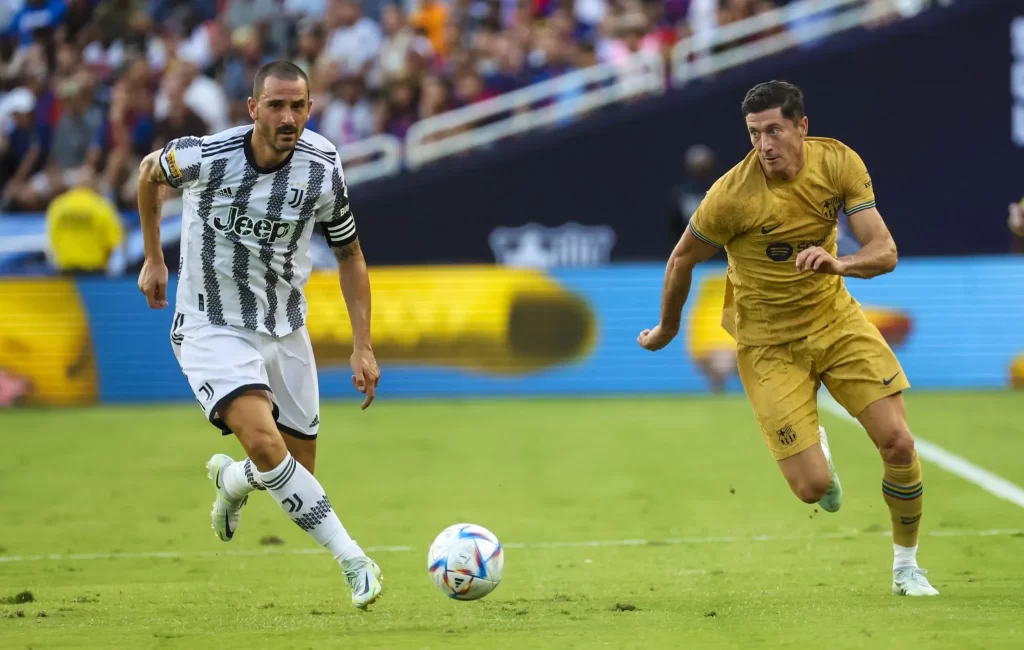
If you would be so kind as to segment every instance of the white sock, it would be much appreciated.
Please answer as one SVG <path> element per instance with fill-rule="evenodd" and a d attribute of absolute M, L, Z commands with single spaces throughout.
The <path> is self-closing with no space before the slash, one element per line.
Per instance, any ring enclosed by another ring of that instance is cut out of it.
<path fill-rule="evenodd" d="M 894 544 L 894 557 L 893 570 L 896 571 L 900 569 L 911 568 L 919 568 L 915 557 L 919 546 L 907 547 Z"/>
<path fill-rule="evenodd" d="M 231 499 L 239 500 L 253 491 L 265 489 L 258 471 L 249 458 L 242 461 L 233 462 L 221 472 L 221 480 L 224 490 Z"/>
<path fill-rule="evenodd" d="M 321 545 L 328 549 L 339 563 L 365 556 L 362 550 L 349 535 L 335 513 L 322 487 L 314 476 L 288 453 L 279 466 L 267 472 L 260 473 L 260 479 L 268 491 L 297 525 L 308 533 Z"/>

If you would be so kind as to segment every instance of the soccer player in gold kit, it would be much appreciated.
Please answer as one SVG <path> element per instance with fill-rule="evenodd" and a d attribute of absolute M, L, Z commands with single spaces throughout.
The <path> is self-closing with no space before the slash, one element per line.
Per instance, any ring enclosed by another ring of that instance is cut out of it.
<path fill-rule="evenodd" d="M 818 424 L 817 393 L 822 381 L 837 401 L 860 421 L 881 454 L 883 466 L 882 493 L 891 515 L 894 547 L 893 590 L 897 595 L 938 595 L 916 562 L 923 489 L 921 469 L 907 422 L 902 392 L 911 386 L 893 352 L 846 289 L 843 277 L 869 278 L 893 271 L 897 262 L 897 248 L 875 204 L 872 181 L 861 158 L 841 141 L 809 136 L 801 90 L 790 84 L 773 80 L 750 89 L 741 105 L 753 150 L 711 187 L 667 263 L 659 325 L 638 335 L 638 344 L 651 351 L 665 347 L 679 331 L 682 308 L 689 292 L 693 268 L 724 247 L 729 257 L 725 315 L 734 314 L 735 323 L 723 323 L 736 337 L 739 375 L 765 440 L 794 494 L 806 503 L 816 503 L 830 513 L 840 509 L 842 493 L 824 431 Z M 855 254 L 837 258 L 837 214 L 843 208 L 853 233 L 863 247 Z"/>

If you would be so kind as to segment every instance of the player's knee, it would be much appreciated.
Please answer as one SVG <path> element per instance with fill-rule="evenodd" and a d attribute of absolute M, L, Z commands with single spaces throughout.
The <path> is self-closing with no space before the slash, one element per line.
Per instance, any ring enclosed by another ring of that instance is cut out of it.
<path fill-rule="evenodd" d="M 905 423 L 892 426 L 882 437 L 882 441 L 879 446 L 879 450 L 884 462 L 896 465 L 906 465 L 912 462 L 915 448 L 913 437 Z"/>
<path fill-rule="evenodd" d="M 280 433 L 276 429 L 260 425 L 252 425 L 236 433 L 248 456 L 256 465 L 259 470 L 263 472 L 268 471 L 278 466 L 284 459 L 288 452 Z"/>
<path fill-rule="evenodd" d="M 789 476 L 790 486 L 795 496 L 805 503 L 812 504 L 819 502 L 825 495 L 830 486 L 831 477 L 826 464 L 821 467 L 811 467 L 795 476 Z"/>
<path fill-rule="evenodd" d="M 819 502 L 825 495 L 829 487 L 830 481 L 829 477 L 825 477 L 824 482 L 820 479 L 804 480 L 798 481 L 791 484 L 791 489 L 798 498 L 805 503 L 812 504 Z"/>

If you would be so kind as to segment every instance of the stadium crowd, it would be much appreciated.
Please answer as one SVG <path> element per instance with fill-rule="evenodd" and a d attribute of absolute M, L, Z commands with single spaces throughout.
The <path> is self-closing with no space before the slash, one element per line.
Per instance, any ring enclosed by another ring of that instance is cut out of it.
<path fill-rule="evenodd" d="M 310 76 L 315 112 L 310 126 L 341 146 L 382 132 L 401 137 L 415 121 L 600 62 L 620 62 L 633 51 L 668 51 L 682 37 L 772 9 L 779 0 L 362 0 L 4 0 L 0 5 L 0 24 L 8 25 L 0 41 L 0 181 L 3 190 L 0 211 L 41 210 L 61 191 L 80 186 L 93 186 L 122 209 L 135 205 L 133 173 L 141 156 L 178 135 L 211 133 L 248 120 L 246 104 L 254 71 L 268 59 L 286 57 L 300 64 Z"/>

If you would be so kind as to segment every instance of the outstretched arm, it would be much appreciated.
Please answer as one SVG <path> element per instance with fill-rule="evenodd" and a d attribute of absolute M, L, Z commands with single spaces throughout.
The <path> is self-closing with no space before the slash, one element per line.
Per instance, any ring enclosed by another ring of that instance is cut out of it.
<path fill-rule="evenodd" d="M 679 331 L 681 320 L 681 313 L 690 289 L 693 269 L 698 263 L 708 260 L 718 252 L 719 248 L 696 236 L 688 226 L 674 249 L 667 263 L 662 294 L 660 323 L 652 330 L 645 330 L 638 336 L 638 343 L 646 349 L 656 351 L 666 346 Z"/>

